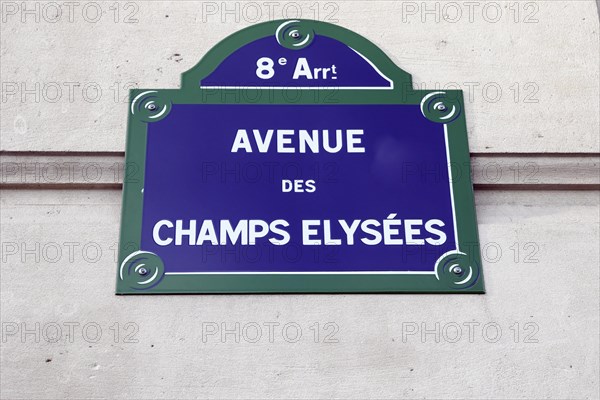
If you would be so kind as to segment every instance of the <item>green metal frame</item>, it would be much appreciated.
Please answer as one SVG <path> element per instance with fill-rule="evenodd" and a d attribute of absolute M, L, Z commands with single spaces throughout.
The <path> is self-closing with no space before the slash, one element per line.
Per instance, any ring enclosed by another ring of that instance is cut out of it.
<path fill-rule="evenodd" d="M 308 20 L 293 21 L 300 31 L 334 38 L 355 49 L 367 58 L 384 74 L 393 81 L 393 90 L 357 90 L 315 89 L 298 91 L 290 97 L 290 89 L 270 89 L 253 93 L 252 98 L 247 98 L 229 89 L 202 89 L 198 83 L 208 75 L 227 57 L 242 46 L 261 38 L 274 34 L 282 23 L 290 21 L 278 20 L 255 25 L 231 35 L 209 51 L 197 65 L 182 75 L 182 89 L 136 89 L 130 91 L 125 175 L 116 294 L 207 293 L 484 293 L 484 287 L 479 246 L 462 91 L 452 90 L 437 91 L 413 90 L 411 76 L 399 68 L 375 45 L 356 33 L 332 24 Z M 458 250 L 444 255 L 437 261 L 435 274 L 386 273 L 370 274 L 335 273 L 327 274 L 227 274 L 177 275 L 165 274 L 165 269 L 160 256 L 140 250 L 142 219 L 144 177 L 148 124 L 163 118 L 167 115 L 172 104 L 290 104 L 292 97 L 294 104 L 319 104 L 326 108 L 328 104 L 396 104 L 421 105 L 424 117 L 444 125 L 453 179 L 451 185 L 453 194 Z M 134 257 L 143 257 L 150 278 L 144 279 L 137 273 L 129 273 L 122 267 Z M 152 284 L 140 283 L 153 277 Z"/>

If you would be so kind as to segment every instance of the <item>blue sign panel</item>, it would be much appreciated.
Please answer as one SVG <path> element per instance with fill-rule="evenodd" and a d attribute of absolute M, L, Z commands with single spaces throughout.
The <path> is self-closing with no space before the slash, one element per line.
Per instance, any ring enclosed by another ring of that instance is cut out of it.
<path fill-rule="evenodd" d="M 409 75 L 395 67 L 375 46 L 358 35 L 332 25 L 310 21 L 277 21 L 246 29 L 245 35 L 233 35 L 183 78 L 182 90 L 134 90 L 132 96 L 127 157 L 129 172 L 140 170 L 142 177 L 125 183 L 120 261 L 117 282 L 117 293 L 310 292 L 483 292 L 464 117 L 461 92 L 412 91 Z"/>
<path fill-rule="evenodd" d="M 393 89 L 393 82 L 379 71 L 371 62 L 358 52 L 345 44 L 327 37 L 321 37 L 301 52 L 283 47 L 278 42 L 274 36 L 258 40 L 243 47 L 222 62 L 212 74 L 201 80 L 202 88 L 228 88 L 232 87 L 261 88 L 299 88 L 317 88 L 325 86 L 348 89 L 357 88 L 365 89 L 372 88 Z M 239 68 L 243 65 L 248 68 Z"/>

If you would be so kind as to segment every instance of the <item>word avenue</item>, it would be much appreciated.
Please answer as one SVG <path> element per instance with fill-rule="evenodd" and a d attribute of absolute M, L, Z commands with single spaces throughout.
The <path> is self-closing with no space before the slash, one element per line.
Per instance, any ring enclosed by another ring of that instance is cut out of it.
<path fill-rule="evenodd" d="M 256 150 L 261 153 L 268 153 L 274 140 L 275 142 L 274 147 L 277 153 L 319 153 L 321 149 L 329 153 L 337 153 L 344 150 L 349 153 L 364 153 L 365 149 L 362 145 L 362 137 L 365 131 L 361 129 L 352 129 L 320 130 L 316 129 L 310 130 L 276 129 L 269 129 L 262 133 L 259 129 L 245 130 L 247 129 L 238 129 L 231 150 L 232 153 L 243 151 L 250 153 Z"/>

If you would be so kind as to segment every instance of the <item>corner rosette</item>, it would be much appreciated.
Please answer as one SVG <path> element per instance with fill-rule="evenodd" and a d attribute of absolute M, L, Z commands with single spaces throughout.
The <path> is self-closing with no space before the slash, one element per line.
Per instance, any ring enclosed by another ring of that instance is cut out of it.
<path fill-rule="evenodd" d="M 452 98 L 447 92 L 440 91 L 427 94 L 422 100 L 420 106 L 422 114 L 429 120 L 433 122 L 446 124 L 452 122 L 461 114 L 462 110 L 461 104 L 456 98 Z"/>
<path fill-rule="evenodd" d="M 467 289 L 471 287 L 478 281 L 480 274 L 480 265 L 466 254 L 459 251 L 451 251 L 441 256 L 436 263 L 435 270 L 435 274 L 436 278 L 450 288 L 455 289 Z"/>
<path fill-rule="evenodd" d="M 299 50 L 305 48 L 311 44 L 315 37 L 314 31 L 310 25 L 309 21 L 290 20 L 283 23 L 277 28 L 275 36 L 280 45 L 286 48 L 294 50 Z"/>
<path fill-rule="evenodd" d="M 161 97 L 157 91 L 152 90 L 150 91 L 145 91 L 136 95 L 131 102 L 130 113 L 141 121 L 146 122 L 155 122 L 160 120 L 167 116 L 171 109 L 171 102 L 168 100 Z"/>
<path fill-rule="evenodd" d="M 119 272 L 119 279 L 127 284 L 131 289 L 138 290 L 146 290 L 154 287 L 160 283 L 164 277 L 165 273 L 164 264 L 160 257 L 154 253 L 143 251 L 136 251 L 125 258 L 121 264 Z"/>

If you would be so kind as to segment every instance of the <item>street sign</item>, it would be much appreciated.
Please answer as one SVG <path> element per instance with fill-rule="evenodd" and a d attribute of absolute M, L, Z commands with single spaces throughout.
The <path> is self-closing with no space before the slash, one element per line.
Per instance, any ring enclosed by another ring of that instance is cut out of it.
<path fill-rule="evenodd" d="M 255 25 L 230 36 L 210 51 L 193 69 L 183 74 L 181 89 L 160 90 L 142 89 L 131 90 L 117 285 L 117 294 L 194 293 L 294 293 L 381 292 L 484 293 L 462 92 L 450 90 L 413 90 L 411 76 L 397 67 L 378 47 L 355 33 L 332 24 L 306 20 L 284 20 Z"/>

